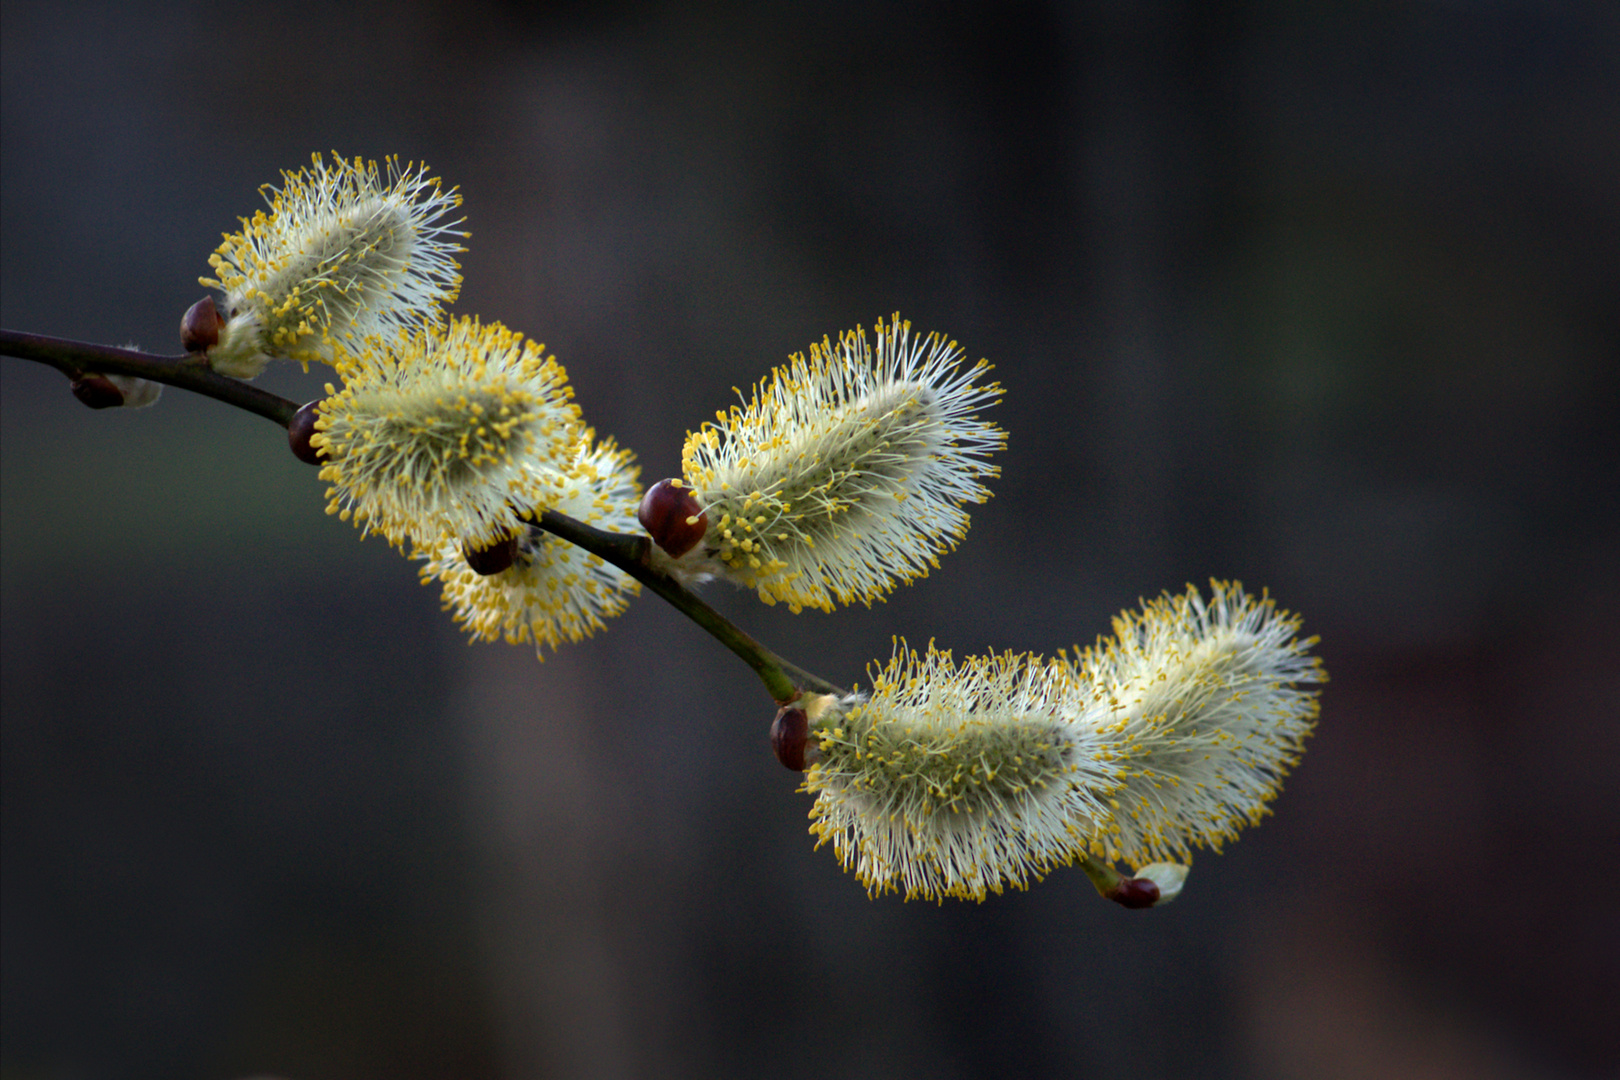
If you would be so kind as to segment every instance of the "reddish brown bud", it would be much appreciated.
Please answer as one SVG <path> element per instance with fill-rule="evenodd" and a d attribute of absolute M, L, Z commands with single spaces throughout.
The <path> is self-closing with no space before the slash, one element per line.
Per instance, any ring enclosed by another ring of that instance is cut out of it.
<path fill-rule="evenodd" d="M 639 521 L 659 547 L 673 558 L 678 558 L 694 548 L 704 537 L 708 523 L 706 514 L 690 489 L 680 480 L 665 479 L 659 482 L 647 491 L 638 509 Z"/>
<path fill-rule="evenodd" d="M 95 374 L 83 374 L 71 382 L 71 390 L 75 397 L 91 409 L 101 409 L 119 407 L 124 404 L 124 394 L 113 382 L 103 375 Z"/>
<path fill-rule="evenodd" d="M 1156 883 L 1146 878 L 1130 878 L 1122 880 L 1106 897 L 1128 908 L 1137 909 L 1154 907 L 1160 899 L 1160 889 Z"/>
<path fill-rule="evenodd" d="M 191 306 L 184 315 L 180 327 L 181 346 L 189 353 L 204 353 L 218 343 L 220 330 L 224 322 L 219 313 L 212 297 L 206 297 Z"/>
<path fill-rule="evenodd" d="M 312 465 L 321 465 L 323 453 L 312 446 L 311 438 L 315 432 L 315 423 L 318 418 L 319 401 L 312 401 L 299 408 L 289 424 L 288 437 L 290 447 L 294 455 L 300 460 Z"/>
<path fill-rule="evenodd" d="M 512 566 L 516 559 L 518 548 L 518 539 L 516 535 L 509 535 L 504 539 L 484 548 L 473 548 L 463 545 L 463 555 L 469 567 L 481 576 L 490 576 L 501 572 Z"/>
<path fill-rule="evenodd" d="M 807 713 L 793 704 L 780 708 L 771 725 L 770 736 L 772 747 L 779 761 L 787 768 L 801 772 L 806 769 L 806 749 L 809 738 L 809 726 Z"/>

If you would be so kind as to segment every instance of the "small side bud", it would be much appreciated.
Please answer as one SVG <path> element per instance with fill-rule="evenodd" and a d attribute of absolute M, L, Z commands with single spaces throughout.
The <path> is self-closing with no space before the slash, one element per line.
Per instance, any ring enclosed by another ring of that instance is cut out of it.
<path fill-rule="evenodd" d="M 652 486 L 646 493 L 638 509 L 638 519 L 657 545 L 673 558 L 678 558 L 690 551 L 702 540 L 707 530 L 708 520 L 705 512 L 691 490 L 678 479 L 665 479 Z"/>
<path fill-rule="evenodd" d="M 1187 865 L 1165 862 L 1148 864 L 1141 867 L 1133 877 L 1125 877 L 1120 872 L 1084 854 L 1079 862 L 1101 896 L 1132 909 L 1144 909 L 1169 903 L 1179 895 L 1190 870 Z"/>
<path fill-rule="evenodd" d="M 311 445 L 311 439 L 315 432 L 315 424 L 318 418 L 319 401 L 312 401 L 299 408 L 289 424 L 288 431 L 289 444 L 293 454 L 300 460 L 311 465 L 322 465 L 321 452 Z"/>
<path fill-rule="evenodd" d="M 221 328 L 224 322 L 212 297 L 206 297 L 191 306 L 183 316 L 180 326 L 180 338 L 183 349 L 188 353 L 205 353 L 218 343 Z"/>
<path fill-rule="evenodd" d="M 770 737 L 773 750 L 779 761 L 790 770 L 801 772 L 806 769 L 806 749 L 809 738 L 809 721 L 805 710 L 793 703 L 779 709 L 771 725 Z"/>
<path fill-rule="evenodd" d="M 518 538 L 514 533 L 491 546 L 479 548 L 473 548 L 463 545 L 463 556 L 469 567 L 476 573 L 482 576 L 490 576 L 502 572 L 514 564 L 518 549 Z"/>
<path fill-rule="evenodd" d="M 102 409 L 118 407 L 124 405 L 124 393 L 108 377 L 98 374 L 82 374 L 71 382 L 71 390 L 74 396 L 89 408 Z"/>

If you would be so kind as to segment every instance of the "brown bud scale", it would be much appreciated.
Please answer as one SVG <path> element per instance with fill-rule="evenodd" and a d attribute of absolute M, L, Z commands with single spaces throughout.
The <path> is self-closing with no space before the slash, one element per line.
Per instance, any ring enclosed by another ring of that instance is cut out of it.
<path fill-rule="evenodd" d="M 1146 878 L 1130 878 L 1122 881 L 1108 894 L 1108 898 L 1128 908 L 1135 909 L 1151 908 L 1159 901 L 1160 889 L 1156 883 Z"/>
<path fill-rule="evenodd" d="M 103 409 L 123 406 L 125 398 L 122 391 L 105 376 L 97 374 L 84 374 L 72 381 L 71 390 L 75 397 L 88 407 L 95 409 Z"/>
<path fill-rule="evenodd" d="M 300 460 L 312 465 L 322 465 L 323 453 L 311 445 L 311 438 L 315 432 L 315 423 L 318 418 L 319 401 L 312 401 L 299 408 L 289 423 L 288 432 L 289 445 L 294 455 Z"/>
<path fill-rule="evenodd" d="M 502 572 L 514 564 L 518 549 L 518 539 L 516 535 L 510 535 L 490 546 L 482 548 L 473 548 L 463 545 L 463 555 L 469 567 L 482 576 L 490 576 Z"/>
<path fill-rule="evenodd" d="M 180 327 L 181 346 L 189 353 L 204 353 L 218 343 L 220 330 L 224 322 L 219 313 L 212 297 L 206 297 L 191 306 L 184 315 Z"/>
<path fill-rule="evenodd" d="M 772 747 L 779 761 L 790 770 L 801 772 L 806 769 L 806 750 L 809 739 L 809 725 L 807 715 L 803 709 L 790 705 L 780 708 L 771 725 L 770 736 Z"/>
<path fill-rule="evenodd" d="M 638 519 L 657 545 L 673 558 L 678 558 L 690 551 L 702 540 L 707 530 L 707 516 L 692 491 L 679 480 L 666 479 L 659 482 L 647 491 L 638 509 Z"/>

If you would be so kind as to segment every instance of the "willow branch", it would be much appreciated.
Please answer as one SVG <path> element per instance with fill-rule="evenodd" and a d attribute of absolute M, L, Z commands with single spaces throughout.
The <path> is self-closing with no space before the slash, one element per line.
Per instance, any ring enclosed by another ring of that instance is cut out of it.
<path fill-rule="evenodd" d="M 90 374 L 113 374 L 133 376 L 194 392 L 264 417 L 286 428 L 299 404 L 211 370 L 204 354 L 159 356 L 139 351 L 0 329 L 0 352 L 17 358 L 35 361 L 55 368 L 72 380 Z"/>
<path fill-rule="evenodd" d="M 805 690 L 842 696 L 844 690 L 786 661 L 736 626 L 685 586 L 649 561 L 651 539 L 599 530 L 555 511 L 544 511 L 537 522 L 541 528 L 604 559 L 656 593 L 748 664 L 778 703 L 790 702 Z M 194 392 L 264 417 L 286 428 L 299 408 L 297 403 L 211 370 L 204 354 L 159 356 L 131 350 L 0 329 L 0 353 L 52 366 L 72 380 L 88 374 L 130 375 Z"/>

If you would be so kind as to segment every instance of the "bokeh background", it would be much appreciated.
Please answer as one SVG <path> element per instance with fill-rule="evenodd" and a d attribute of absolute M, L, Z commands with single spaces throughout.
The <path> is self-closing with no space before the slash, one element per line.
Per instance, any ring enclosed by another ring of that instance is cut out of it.
<path fill-rule="evenodd" d="M 54 371 L 7 358 L 3 378 L 3 1078 L 941 1077 L 1588 1078 L 1620 1072 L 1620 812 L 1620 12 L 1610 3 L 935 4 L 45 3 L 5 0 L 0 111 L 4 326 L 168 352 L 219 235 L 260 204 L 256 189 L 320 151 L 424 161 L 464 192 L 471 239 L 459 305 L 543 340 L 567 366 L 588 419 L 638 451 L 647 481 L 677 473 L 682 436 L 795 349 L 895 311 L 996 362 L 1010 442 L 996 494 L 937 574 L 872 608 L 795 616 L 722 586 L 711 599 L 777 650 L 836 681 L 856 681 L 897 635 L 966 652 L 1086 645 L 1139 596 L 1232 576 L 1303 613 L 1331 672 L 1319 732 L 1270 819 L 1220 856 L 1205 853 L 1176 905 L 1142 914 L 1099 901 L 1078 870 L 979 905 L 871 899 L 806 835 L 808 800 L 768 751 L 772 706 L 748 670 L 650 596 L 595 639 L 537 660 L 526 647 L 466 645 L 406 559 L 323 513 L 323 486 L 264 420 L 173 391 L 143 413 L 83 410 Z M 319 396 L 326 376 L 289 369 L 261 383 L 298 400 Z"/>

